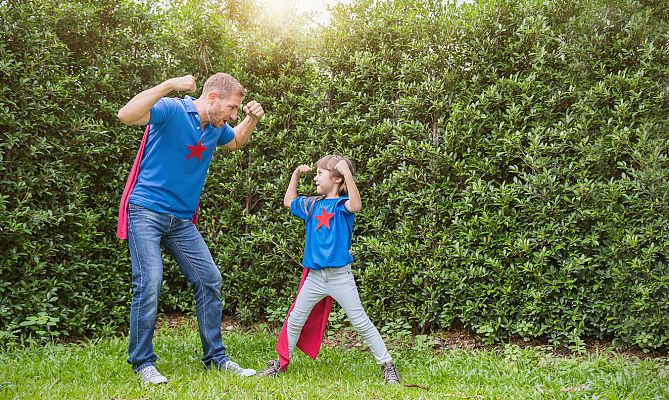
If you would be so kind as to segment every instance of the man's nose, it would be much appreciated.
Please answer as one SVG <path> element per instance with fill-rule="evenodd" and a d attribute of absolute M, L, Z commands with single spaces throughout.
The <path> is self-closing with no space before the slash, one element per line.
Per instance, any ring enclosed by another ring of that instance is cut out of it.
<path fill-rule="evenodd" d="M 235 113 L 232 113 L 230 117 L 231 117 L 231 121 L 236 121 L 237 117 L 237 112 L 233 112 Z"/>

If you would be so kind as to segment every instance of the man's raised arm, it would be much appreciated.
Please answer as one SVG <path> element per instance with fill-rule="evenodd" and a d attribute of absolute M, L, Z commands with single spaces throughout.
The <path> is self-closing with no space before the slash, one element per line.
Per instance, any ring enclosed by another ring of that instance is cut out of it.
<path fill-rule="evenodd" d="M 149 121 L 151 107 L 163 97 L 173 91 L 187 91 L 194 92 L 197 86 L 194 77 L 190 75 L 169 79 L 156 86 L 146 90 L 136 95 L 122 108 L 118 111 L 118 117 L 121 123 L 128 125 L 146 125 Z"/>
<path fill-rule="evenodd" d="M 234 132 L 234 139 L 223 147 L 229 150 L 236 150 L 240 149 L 246 145 L 251 135 L 257 124 L 264 115 L 264 110 L 260 104 L 256 101 L 252 101 L 242 108 L 246 115 L 243 121 L 233 128 Z"/>

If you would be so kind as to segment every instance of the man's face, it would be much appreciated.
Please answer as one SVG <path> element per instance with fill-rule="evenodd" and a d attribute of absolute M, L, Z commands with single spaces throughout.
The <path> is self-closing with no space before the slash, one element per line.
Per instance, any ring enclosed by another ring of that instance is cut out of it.
<path fill-rule="evenodd" d="M 209 122 L 213 127 L 220 127 L 224 124 L 236 120 L 237 116 L 243 97 L 235 94 L 231 94 L 224 98 L 217 96 L 212 101 L 210 98 L 210 106 L 208 110 Z"/>

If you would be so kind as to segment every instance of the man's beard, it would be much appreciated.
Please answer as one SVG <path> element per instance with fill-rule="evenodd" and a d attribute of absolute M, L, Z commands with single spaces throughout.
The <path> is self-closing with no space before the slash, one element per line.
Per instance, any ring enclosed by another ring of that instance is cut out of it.
<path fill-rule="evenodd" d="M 212 118 L 211 118 L 209 109 L 207 109 L 207 115 L 208 123 L 212 125 L 213 127 L 213 123 Z"/>
<path fill-rule="evenodd" d="M 219 124 L 215 124 L 211 117 L 209 109 L 207 109 L 207 113 L 208 123 L 213 126 L 213 127 L 218 128 L 222 126 L 226 123 L 225 119 Z"/>

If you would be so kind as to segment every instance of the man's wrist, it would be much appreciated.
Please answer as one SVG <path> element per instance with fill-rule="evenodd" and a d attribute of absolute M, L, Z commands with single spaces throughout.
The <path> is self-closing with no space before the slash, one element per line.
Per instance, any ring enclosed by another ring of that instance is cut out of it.
<path fill-rule="evenodd" d="M 173 80 L 172 78 L 163 82 L 158 86 L 160 90 L 162 95 L 166 95 L 173 91 L 174 91 Z"/>
<path fill-rule="evenodd" d="M 260 120 L 262 118 L 258 117 L 255 117 L 249 114 L 247 114 L 248 119 L 248 123 L 252 125 L 251 126 L 255 127 Z"/>

